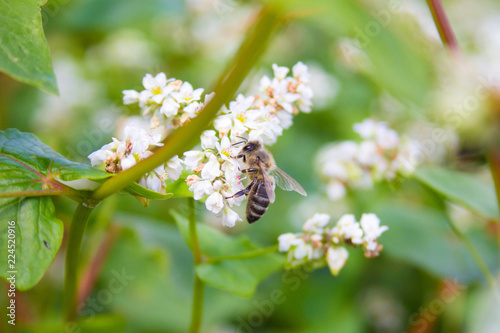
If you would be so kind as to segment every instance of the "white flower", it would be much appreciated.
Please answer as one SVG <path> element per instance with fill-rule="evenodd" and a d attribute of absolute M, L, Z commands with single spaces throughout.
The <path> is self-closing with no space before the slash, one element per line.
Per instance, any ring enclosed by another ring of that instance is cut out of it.
<path fill-rule="evenodd" d="M 285 233 L 287 234 L 283 234 L 278 237 L 279 247 L 279 251 L 281 252 L 285 252 L 289 250 L 292 245 L 297 245 L 296 240 L 297 238 L 295 234 L 291 233 Z"/>
<path fill-rule="evenodd" d="M 361 226 L 365 234 L 365 239 L 372 240 L 374 240 L 378 238 L 384 232 L 389 229 L 387 226 L 380 226 L 380 219 L 374 214 L 363 214 L 361 220 L 360 219 Z"/>
<path fill-rule="evenodd" d="M 214 190 L 216 191 L 220 191 L 220 188 L 221 190 L 223 184 L 221 180 L 215 180 L 212 185 Z"/>
<path fill-rule="evenodd" d="M 190 187 L 201 179 L 201 178 L 196 175 L 192 174 L 192 175 L 187 176 L 186 181 L 187 185 Z"/>
<path fill-rule="evenodd" d="M 218 161 L 216 156 L 212 154 L 209 158 L 209 160 L 204 166 L 202 171 L 201 172 L 201 176 L 203 179 L 207 179 L 212 181 L 217 177 L 221 176 L 222 175 L 222 171 L 220 169 L 220 164 Z"/>
<path fill-rule="evenodd" d="M 184 159 L 184 164 L 185 164 L 187 168 L 193 170 L 199 166 L 200 164 L 201 166 L 202 161 L 205 156 L 205 154 L 201 151 L 188 151 L 184 153 L 185 158 Z"/>
<path fill-rule="evenodd" d="M 232 146 L 231 145 L 229 138 L 225 135 L 220 141 L 219 143 L 218 140 L 215 144 L 217 151 L 218 151 L 221 158 L 226 161 L 232 159 L 230 150 Z"/>
<path fill-rule="evenodd" d="M 163 145 L 160 141 L 160 135 L 154 135 L 137 126 L 130 125 L 125 127 L 124 132 L 124 141 L 119 141 L 114 137 L 112 142 L 103 146 L 102 148 L 90 154 L 88 157 L 91 161 L 91 165 L 97 165 L 102 163 L 106 163 L 106 171 L 113 173 L 116 173 L 130 168 L 136 164 L 137 162 L 150 156 L 152 152 L 148 150 L 151 145 L 159 146 Z"/>
<path fill-rule="evenodd" d="M 165 184 L 164 179 L 160 178 L 158 175 L 162 173 L 163 173 L 161 169 L 162 167 L 161 166 L 155 169 L 155 170 L 148 173 L 143 177 L 139 180 L 139 184 L 155 192 L 161 193 L 165 193 Z"/>
<path fill-rule="evenodd" d="M 292 69 L 293 75 L 296 79 L 301 81 L 305 83 L 309 83 L 310 75 L 308 71 L 308 67 L 306 65 L 299 61 L 296 65 L 294 65 Z"/>
<path fill-rule="evenodd" d="M 337 223 L 336 228 L 338 231 L 339 236 L 351 241 L 354 244 L 359 244 L 363 243 L 362 235 L 363 237 L 363 231 L 360 227 L 360 225 L 352 214 L 346 214 L 341 217 Z"/>
<path fill-rule="evenodd" d="M 377 150 L 377 146 L 375 142 L 373 141 L 364 141 L 360 143 L 357 156 L 357 160 L 362 164 L 370 166 L 375 164 L 378 155 Z"/>
<path fill-rule="evenodd" d="M 183 168 L 182 165 L 182 161 L 177 155 L 173 157 L 165 164 L 165 172 L 172 181 L 176 181 L 180 176 L 182 172 Z"/>
<path fill-rule="evenodd" d="M 353 214 L 346 214 L 341 217 L 333 228 L 328 228 L 330 216 L 326 214 L 315 214 L 313 217 L 307 220 L 303 227 L 303 233 L 296 234 L 290 233 L 283 234 L 278 237 L 280 252 L 287 252 L 287 267 L 290 268 L 309 263 L 312 263 L 312 267 L 322 266 L 326 261 L 333 275 L 337 275 L 345 263 L 348 257 L 348 252 L 341 244 L 346 244 L 353 247 L 363 247 L 366 257 L 373 257 L 377 256 L 382 248 L 375 239 L 371 239 L 363 238 L 363 231 Z M 368 227 L 378 227 L 378 223 L 370 213 L 363 216 Z M 383 226 L 380 233 L 386 230 Z M 371 233 L 376 233 L 377 230 L 372 230 Z"/>
<path fill-rule="evenodd" d="M 377 250 L 378 244 L 376 240 L 368 239 L 366 241 L 365 239 L 366 249 L 370 251 L 375 251 Z"/>
<path fill-rule="evenodd" d="M 303 239 L 299 238 L 298 238 L 296 242 L 295 247 L 293 250 L 293 256 L 297 259 L 299 260 L 304 259 L 312 255 L 312 248 L 311 246 L 306 244 Z"/>
<path fill-rule="evenodd" d="M 244 95 L 240 94 L 236 97 L 236 101 L 234 101 L 230 102 L 229 107 L 230 111 L 236 114 L 240 114 L 246 111 L 251 107 L 254 102 L 255 98 L 254 96 L 245 97 Z"/>
<path fill-rule="evenodd" d="M 297 88 L 297 93 L 300 97 L 298 98 L 297 103 L 301 111 L 304 112 L 309 113 L 311 110 L 312 103 L 312 99 L 314 96 L 312 88 L 304 84 L 300 84 Z"/>
<path fill-rule="evenodd" d="M 223 197 L 220 193 L 216 192 L 213 192 L 207 199 L 205 203 L 206 208 L 210 211 L 215 214 L 218 214 L 224 207 Z M 200 182 L 196 183 L 197 184 Z"/>
<path fill-rule="evenodd" d="M 362 138 L 367 139 L 373 139 L 376 135 L 377 130 L 378 126 L 376 122 L 372 119 L 365 119 L 363 122 L 354 124 L 353 127 L 354 131 L 358 133 Z"/>
<path fill-rule="evenodd" d="M 290 70 L 286 67 L 280 67 L 276 64 L 273 64 L 272 67 L 276 78 L 281 81 L 282 80 L 285 78 L 289 71 Z"/>
<path fill-rule="evenodd" d="M 179 92 L 172 92 L 171 94 L 175 99 L 178 103 L 184 104 L 188 104 L 194 101 L 196 101 L 200 100 L 201 96 L 202 93 L 204 89 L 200 88 L 193 90 L 193 88 L 190 83 L 186 82 L 184 82 L 181 86 Z"/>
<path fill-rule="evenodd" d="M 150 91 L 154 95 L 161 95 L 166 87 L 168 82 L 173 80 L 174 79 L 167 80 L 166 75 L 163 73 L 159 73 L 154 77 L 150 74 L 146 74 L 144 78 L 143 79 L 143 85 L 145 89 Z"/>
<path fill-rule="evenodd" d="M 221 133 L 227 133 L 232 128 L 233 124 L 232 116 L 230 115 L 219 115 L 214 121 L 214 128 Z"/>
<path fill-rule="evenodd" d="M 214 149 L 216 144 L 219 140 L 216 135 L 216 132 L 213 130 L 207 130 L 202 133 L 201 140 L 201 145 L 204 150 L 207 149 Z"/>
<path fill-rule="evenodd" d="M 328 197 L 332 200 L 338 200 L 342 198 L 346 195 L 346 189 L 343 183 L 338 181 L 332 181 L 334 182 L 330 182 L 327 186 L 327 191 Z"/>
<path fill-rule="evenodd" d="M 334 276 L 338 275 L 339 271 L 342 269 L 345 264 L 347 259 L 348 259 L 348 254 L 347 250 L 343 247 L 329 247 L 326 256 L 327 262 L 331 272 Z"/>
<path fill-rule="evenodd" d="M 292 118 L 293 120 L 293 115 L 287 112 L 280 110 L 275 114 L 279 121 L 279 126 L 284 129 L 288 129 L 293 123 Z"/>
<path fill-rule="evenodd" d="M 185 107 L 184 107 L 183 111 L 187 113 L 191 119 L 197 116 L 204 106 L 205 105 L 201 103 L 194 101 L 196 102 L 191 102 L 190 104 Z"/>
<path fill-rule="evenodd" d="M 123 90 L 122 93 L 124 94 L 123 99 L 123 103 L 126 105 L 136 103 L 140 102 L 139 101 L 139 92 L 138 92 L 134 90 Z"/>
<path fill-rule="evenodd" d="M 99 165 L 103 163 L 110 158 L 114 157 L 119 146 L 124 145 L 121 142 L 114 138 L 113 137 L 113 142 L 110 143 L 105 145 L 100 149 L 88 155 L 88 157 L 91 161 L 91 165 L 94 166 Z"/>
<path fill-rule="evenodd" d="M 195 182 L 189 187 L 189 191 L 193 192 L 193 196 L 195 200 L 199 200 L 203 198 L 207 195 L 214 193 L 214 190 L 212 186 L 212 182 L 208 180 L 199 180 Z"/>
<path fill-rule="evenodd" d="M 270 88 L 271 84 L 271 80 L 265 75 L 261 78 L 260 82 L 260 86 L 259 89 L 261 92 L 266 93 L 267 89 Z"/>
<path fill-rule="evenodd" d="M 125 158 L 121 159 L 120 165 L 121 163 L 122 170 L 126 170 L 130 168 L 135 165 L 137 161 L 133 155 L 129 155 Z"/>
<path fill-rule="evenodd" d="M 153 97 L 153 93 L 151 91 L 147 90 L 144 90 L 139 93 L 139 106 L 142 108 L 146 107 L 149 103 L 150 105 L 152 101 L 151 98 Z M 152 110 L 149 108 L 145 108 L 143 111 L 143 115 L 147 115 Z M 157 96 L 161 97 L 164 95 L 159 95 Z"/>
<path fill-rule="evenodd" d="M 279 84 L 274 87 L 275 89 L 274 96 L 277 104 L 283 108 L 285 110 L 290 113 L 293 113 L 293 106 L 292 104 L 300 98 L 300 95 L 299 95 L 295 93 L 290 93 L 288 90 L 288 85 L 286 81 L 280 81 Z"/>
<path fill-rule="evenodd" d="M 139 127 L 135 126 L 126 126 L 124 130 L 124 140 L 130 142 L 132 145 L 132 153 L 141 153 L 147 150 L 150 145 L 163 146 L 163 143 L 160 142 L 161 136 L 160 134 L 150 134 L 145 130 Z"/>
<path fill-rule="evenodd" d="M 223 212 L 223 218 L 222 222 L 224 226 L 232 227 L 235 225 L 236 221 L 242 221 L 242 220 L 236 212 L 232 210 L 227 206 L 225 206 Z"/>
<path fill-rule="evenodd" d="M 181 105 L 172 98 L 166 98 L 163 102 L 160 111 L 163 114 L 168 118 L 168 117 L 172 117 L 178 114 L 180 106 Z"/>
<path fill-rule="evenodd" d="M 323 232 L 323 228 L 329 223 L 330 217 L 328 214 L 322 214 L 316 213 L 313 217 L 307 220 L 303 227 L 303 230 L 309 232 L 309 231 L 314 232 L 321 233 Z"/>
<path fill-rule="evenodd" d="M 392 149 L 396 148 L 399 144 L 399 137 L 397 133 L 393 130 L 388 128 L 385 126 L 381 126 L 377 128 L 376 137 L 376 141 L 379 146 L 385 149 Z"/>
<path fill-rule="evenodd" d="M 418 162 L 410 158 L 414 156 L 418 159 L 419 153 L 414 144 L 405 140 L 401 142 L 397 133 L 391 129 L 383 122 L 377 122 L 372 119 L 368 119 L 354 125 L 354 130 L 364 138 L 359 144 L 349 141 L 331 145 L 321 151 L 318 155 L 319 170 L 326 179 L 328 195 L 333 201 L 344 196 L 347 188 L 371 188 L 375 182 L 385 179 L 390 180 L 394 179 L 398 172 L 404 175 L 413 171 Z"/>

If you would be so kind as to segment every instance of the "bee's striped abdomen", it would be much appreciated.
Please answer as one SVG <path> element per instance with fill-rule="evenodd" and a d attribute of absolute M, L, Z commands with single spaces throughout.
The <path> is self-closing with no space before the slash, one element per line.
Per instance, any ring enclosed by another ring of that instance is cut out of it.
<path fill-rule="evenodd" d="M 264 182 L 262 180 L 258 180 L 251 189 L 249 195 L 246 210 L 246 216 L 249 223 L 252 223 L 260 219 L 267 210 L 268 206 L 270 205 L 270 201 L 266 190 Z"/>

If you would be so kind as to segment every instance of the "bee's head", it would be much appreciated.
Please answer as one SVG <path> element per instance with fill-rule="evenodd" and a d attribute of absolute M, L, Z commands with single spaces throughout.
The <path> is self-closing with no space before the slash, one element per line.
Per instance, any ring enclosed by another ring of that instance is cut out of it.
<path fill-rule="evenodd" d="M 257 141 L 251 141 L 247 143 L 243 147 L 241 151 L 243 152 L 241 153 L 247 153 L 255 150 L 259 150 L 261 148 L 261 144 Z"/>

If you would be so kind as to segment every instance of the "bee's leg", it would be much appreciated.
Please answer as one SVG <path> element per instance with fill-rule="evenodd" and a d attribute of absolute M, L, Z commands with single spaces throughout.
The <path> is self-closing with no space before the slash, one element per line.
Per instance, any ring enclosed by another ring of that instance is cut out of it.
<path fill-rule="evenodd" d="M 246 158 L 244 154 L 241 154 L 236 157 L 237 159 L 242 158 L 244 163 L 246 163 Z"/>
<path fill-rule="evenodd" d="M 227 199 L 239 197 L 243 195 L 248 195 L 252 187 L 255 183 L 257 180 L 257 178 L 254 178 L 252 182 L 244 189 L 237 192 L 233 195 L 229 197 L 224 197 Z"/>
<path fill-rule="evenodd" d="M 260 171 L 259 170 L 258 168 L 248 168 L 246 169 L 240 169 L 239 171 L 243 173 L 254 172 Z"/>

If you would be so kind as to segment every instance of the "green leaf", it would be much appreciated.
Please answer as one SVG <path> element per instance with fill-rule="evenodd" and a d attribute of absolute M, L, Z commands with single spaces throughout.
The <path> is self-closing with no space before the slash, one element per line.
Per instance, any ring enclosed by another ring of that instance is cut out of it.
<path fill-rule="evenodd" d="M 366 53 L 371 63 L 365 74 L 380 86 L 402 101 L 410 101 L 418 105 L 422 103 L 428 90 L 432 85 L 432 66 L 428 57 L 423 54 L 419 40 L 412 37 L 410 27 L 404 26 L 399 9 L 394 9 L 392 3 L 385 1 L 383 7 L 376 8 L 372 2 L 369 6 L 363 1 L 325 0 L 304 1 L 300 0 L 262 0 L 267 3 L 279 4 L 287 10 L 296 13 L 305 13 L 304 20 L 323 29 L 333 37 L 338 38 L 348 37 L 359 41 L 360 45 L 359 51 Z"/>
<path fill-rule="evenodd" d="M 41 189 L 41 183 L 37 185 L 34 181 L 47 181 L 51 179 L 58 178 L 64 181 L 68 181 L 80 179 L 99 180 L 109 178 L 109 174 L 101 170 L 96 169 L 86 165 L 70 161 L 54 150 L 40 141 L 36 136 L 30 133 L 21 132 L 16 129 L 8 129 L 4 131 L 0 131 L 0 172 L 2 180 L 0 184 L 0 193 L 5 192 L 6 186 L 10 186 L 21 183 L 25 185 L 31 185 L 38 189 Z"/>
<path fill-rule="evenodd" d="M 415 265 L 437 276 L 455 279 L 463 283 L 469 283 L 473 281 L 483 280 L 482 274 L 462 242 L 453 232 L 445 215 L 441 212 L 429 209 L 390 205 L 381 207 L 375 211 L 382 224 L 389 226 L 389 230 L 381 237 L 380 242 L 384 247 L 382 253 Z M 468 233 L 468 236 L 482 258 L 494 272 L 499 266 L 498 247 L 495 238 L 481 230 Z"/>
<path fill-rule="evenodd" d="M 14 128 L 4 131 L 0 131 L 0 193 L 8 193 L 57 189 L 60 184 L 58 179 L 69 181 L 85 179 L 100 181 L 112 176 L 105 172 L 86 165 L 70 161 L 37 139 L 33 134 L 20 132 Z M 6 221 L 16 221 L 16 266 L 18 271 L 17 286 L 20 290 L 28 289 L 37 283 L 53 259 L 61 244 L 63 229 L 62 223 L 55 218 L 53 203 L 49 197 L 9 197 L 0 199 L 0 216 Z M 128 191 L 141 196 L 152 199 L 165 199 L 170 195 L 162 195 L 144 188 L 137 184 L 129 186 Z M 0 240 L 2 257 L 7 259 L 7 223 L 0 223 Z M 2 269 L 2 277 L 7 277 L 7 263 L 5 259 L 0 265 Z"/>
<path fill-rule="evenodd" d="M 0 199 L 0 215 L 5 220 L 0 225 L 0 252 L 3 258 L 7 258 L 8 250 L 8 228 L 7 221 L 16 221 L 16 266 L 17 274 L 16 285 L 18 289 L 25 290 L 35 285 L 40 279 L 54 258 L 61 244 L 63 232 L 63 224 L 55 217 L 53 203 L 49 197 L 32 197 L 28 198 L 14 197 Z M 69 175 L 81 169 L 80 165 L 66 160 L 31 134 L 20 132 L 16 130 L 0 131 L 0 193 L 18 192 L 28 190 L 45 190 L 50 183 L 47 170 L 61 168 L 59 172 Z M 13 270 L 7 268 L 7 261 L 3 260 L 0 265 L 1 269 L 1 276 L 5 278 L 10 275 L 5 272 Z"/>
<path fill-rule="evenodd" d="M 159 200 L 164 200 L 169 198 L 173 196 L 173 194 L 171 193 L 162 194 L 148 189 L 136 183 L 131 184 L 125 188 L 125 191 L 135 196 L 143 197 L 148 199 Z"/>
<path fill-rule="evenodd" d="M 2 219 L 0 226 L 0 256 L 5 259 L 0 261 L 0 276 L 6 279 L 10 276 L 9 271 L 17 271 L 16 278 L 16 289 L 25 290 L 34 286 L 41 278 L 46 270 L 53 260 L 61 244 L 63 235 L 63 223 L 55 217 L 54 205 L 49 197 L 18 198 L 8 198 L 0 200 L 0 215 Z M 8 221 L 15 221 L 15 267 L 9 267 L 7 260 L 9 252 L 8 245 L 14 244 L 8 241 Z"/>
<path fill-rule="evenodd" d="M 462 205 L 488 219 L 493 220 L 498 220 L 500 216 L 497 203 L 495 190 L 492 184 L 487 184 L 472 176 L 461 172 L 447 170 L 435 167 L 418 168 L 414 175 L 417 180 L 456 204 Z"/>
<path fill-rule="evenodd" d="M 192 301 L 191 296 L 193 285 L 193 264 L 192 255 L 173 221 L 165 218 L 165 213 L 158 219 L 153 219 L 142 213 L 118 212 L 115 216 L 118 225 L 123 228 L 101 272 L 98 285 L 106 286 L 116 278 L 116 273 L 121 274 L 124 269 L 126 274 L 136 277 L 118 293 L 114 294 L 112 301 L 103 311 L 120 314 L 128 320 L 127 332 L 185 332 L 190 320 Z M 202 332 L 208 331 L 222 322 L 228 322 L 251 311 L 254 307 L 250 301 L 216 289 L 208 288 L 205 292 L 205 304 L 217 304 L 217 306 L 205 306 L 203 312 L 203 323 Z M 96 310 L 90 302 L 88 310 Z M 96 288 L 95 294 L 101 289 Z"/>
<path fill-rule="evenodd" d="M 178 17 L 183 14 L 185 3 L 180 0 L 172 0 L 168 1 L 156 0 L 148 0 L 147 5 L 133 0 L 108 0 L 104 2 L 100 0 L 87 0 L 82 2 L 76 2 L 66 8 L 66 14 L 63 18 L 65 26 L 61 27 L 64 29 L 72 29 L 82 31 L 89 30 L 93 31 L 97 30 L 110 31 L 128 28 L 132 27 L 137 28 L 144 26 L 148 26 L 148 22 L 145 22 L 144 17 L 148 17 L 150 21 L 160 17 L 164 18 L 167 14 Z"/>
<path fill-rule="evenodd" d="M 0 3 L 0 70 L 18 80 L 32 85 L 51 93 L 58 94 L 56 79 L 53 70 L 48 46 L 43 31 L 40 6 L 44 4 L 47 0 L 2 0 Z"/>
<path fill-rule="evenodd" d="M 113 176 L 112 174 L 106 172 L 87 165 L 70 161 L 54 150 L 40 141 L 31 133 L 20 132 L 16 129 L 10 129 L 0 132 L 0 181 L 0 193 L 48 189 L 43 184 L 51 183 L 57 185 L 59 179 L 74 188 L 73 184 L 67 182 L 84 179 L 101 182 Z M 124 190 L 131 194 L 149 199 L 169 199 L 173 194 L 161 194 L 147 189 L 134 182 Z M 97 183 L 90 183 L 88 189 L 94 189 Z"/>
<path fill-rule="evenodd" d="M 244 297 L 250 297 L 255 293 L 257 286 L 260 282 L 271 274 L 283 267 L 284 261 L 284 257 L 273 253 L 246 259 L 222 261 L 216 264 L 201 264 L 196 267 L 196 272 L 202 281 L 208 285 L 223 290 L 229 291 L 236 295 Z M 230 237 L 216 230 L 201 224 L 197 225 L 200 249 L 203 255 L 211 257 L 218 257 L 241 254 L 259 249 L 260 247 L 250 241 L 245 237 Z M 187 219 L 179 214 L 172 212 L 178 227 L 186 242 L 190 247 L 189 229 Z"/>

